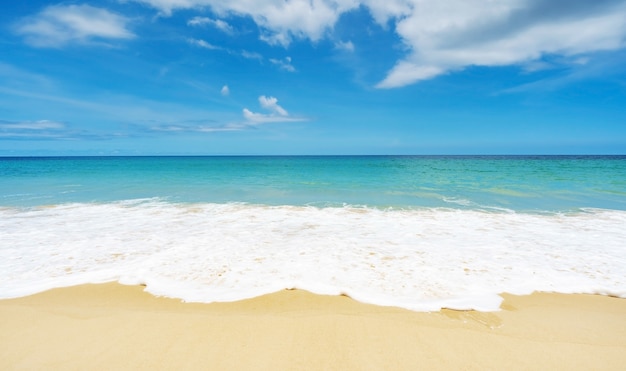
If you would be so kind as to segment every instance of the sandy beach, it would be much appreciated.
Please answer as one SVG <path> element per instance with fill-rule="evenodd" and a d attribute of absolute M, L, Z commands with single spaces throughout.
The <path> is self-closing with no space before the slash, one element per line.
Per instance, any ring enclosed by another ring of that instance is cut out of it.
<path fill-rule="evenodd" d="M 626 300 L 596 295 L 572 295 L 537 293 L 529 296 L 504 295 L 501 312 L 444 311 L 424 313 L 360 303 L 344 296 L 321 296 L 298 290 L 287 290 L 253 299 L 230 303 L 196 304 L 165 298 L 158 298 L 144 292 L 142 286 L 125 286 L 111 283 L 58 289 L 23 298 L 0 301 L 0 369 L 92 369 L 113 369 L 310 370 L 520 369 L 619 370 L 626 364 Z"/>

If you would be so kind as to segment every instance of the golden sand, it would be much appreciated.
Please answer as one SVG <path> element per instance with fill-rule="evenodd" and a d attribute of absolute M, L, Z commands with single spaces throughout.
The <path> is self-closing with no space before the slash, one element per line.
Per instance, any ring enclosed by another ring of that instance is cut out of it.
<path fill-rule="evenodd" d="M 23 298 L 0 301 L 0 369 L 83 370 L 195 370 L 532 370 L 623 370 L 626 365 L 626 300 L 592 295 L 535 294 L 527 296 L 506 295 L 500 312 L 444 311 L 424 313 L 360 303 L 344 296 L 321 296 L 298 290 L 291 290 L 233 303 L 196 304 L 182 303 L 178 300 L 153 297 L 138 286 L 103 284 L 57 289 Z"/>

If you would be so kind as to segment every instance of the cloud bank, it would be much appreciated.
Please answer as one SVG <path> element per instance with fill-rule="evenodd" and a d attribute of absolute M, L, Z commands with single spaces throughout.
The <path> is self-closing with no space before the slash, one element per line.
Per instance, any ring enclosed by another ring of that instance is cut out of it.
<path fill-rule="evenodd" d="M 155 7 L 162 15 L 169 15 L 175 10 L 208 7 L 217 15 L 223 17 L 234 15 L 250 17 L 261 28 L 260 38 L 271 45 L 289 46 L 294 39 L 308 39 L 315 42 L 330 35 L 341 15 L 360 8 L 368 9 L 374 20 L 382 26 L 394 30 L 405 49 L 405 54 L 376 86 L 380 88 L 396 88 L 473 66 L 495 66 L 535 64 L 545 56 L 578 57 L 595 52 L 625 48 L 626 32 L 626 0 L 423 0 L 293 0 L 289 1 L 277 0 L 256 1 L 252 0 L 133 0 Z M 226 27 L 226 23 L 219 23 L 215 20 L 205 20 L 216 27 Z M 197 18 L 198 23 L 205 22 Z"/>

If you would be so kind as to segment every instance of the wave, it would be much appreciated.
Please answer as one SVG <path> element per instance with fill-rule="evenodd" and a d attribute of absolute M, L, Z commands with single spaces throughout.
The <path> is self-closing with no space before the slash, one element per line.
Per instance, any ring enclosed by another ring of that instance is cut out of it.
<path fill-rule="evenodd" d="M 595 293 L 626 297 L 626 212 L 600 209 L 586 209 L 570 213 L 540 214 L 445 208 L 383 209 L 364 206 L 272 206 L 241 203 L 172 203 L 158 197 L 110 203 L 77 203 L 24 208 L 0 207 L 0 272 L 0 297 L 7 298 L 27 295 L 51 288 L 88 283 L 115 281 L 127 284 L 145 284 L 148 292 L 192 302 L 233 301 L 290 288 L 299 288 L 322 294 L 344 294 L 367 303 L 397 306 L 420 311 L 437 310 L 444 307 L 456 309 L 497 310 L 501 300 L 498 293 L 526 294 L 535 291 Z"/>

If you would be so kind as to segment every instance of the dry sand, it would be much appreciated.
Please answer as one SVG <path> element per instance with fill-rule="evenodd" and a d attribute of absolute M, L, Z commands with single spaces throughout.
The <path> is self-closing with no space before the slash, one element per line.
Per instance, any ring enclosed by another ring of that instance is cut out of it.
<path fill-rule="evenodd" d="M 465 370 L 557 369 L 574 370 L 623 370 L 626 366 L 626 300 L 592 295 L 535 294 L 528 296 L 503 295 L 505 299 L 500 312 L 449 311 L 423 313 L 359 303 L 347 297 L 321 296 L 298 290 L 291 290 L 233 303 L 198 304 L 182 303 L 178 300 L 154 297 L 142 291 L 143 287 L 103 284 L 57 289 L 29 297 L 0 301 L 0 369 L 83 370 L 199 369 L 208 370 Z"/>

